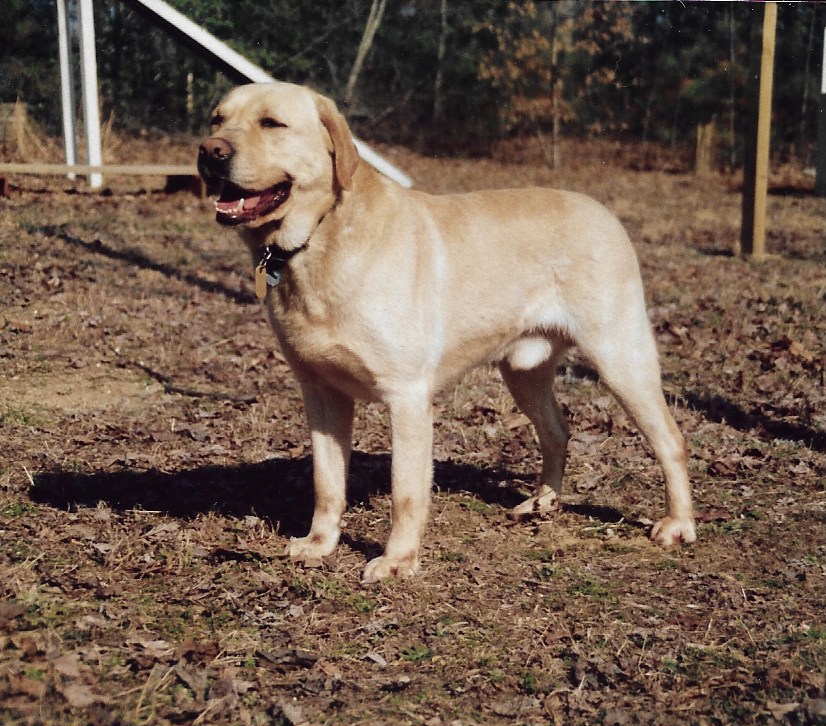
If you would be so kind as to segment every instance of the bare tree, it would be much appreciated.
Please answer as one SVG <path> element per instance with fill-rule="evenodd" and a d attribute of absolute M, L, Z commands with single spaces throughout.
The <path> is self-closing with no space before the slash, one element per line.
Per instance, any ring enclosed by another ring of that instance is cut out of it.
<path fill-rule="evenodd" d="M 365 60 L 372 46 L 377 31 L 381 24 L 387 0 L 373 0 L 370 11 L 349 77 L 344 96 L 344 103 L 350 105 L 353 99 L 356 85 Z"/>
<path fill-rule="evenodd" d="M 558 42 L 557 37 L 558 15 L 558 9 L 556 5 L 551 5 L 551 26 L 550 30 L 551 40 L 551 71 L 552 121 L 552 143 L 551 168 L 556 169 L 560 167 L 560 146 L 559 142 L 561 109 L 560 108 L 562 84 L 558 61 Z"/>
<path fill-rule="evenodd" d="M 803 78 L 803 87 L 797 148 L 798 157 L 802 159 L 806 150 L 806 119 L 809 96 L 809 91 L 810 61 L 814 53 L 814 32 L 815 20 L 817 12 L 817 6 L 815 5 L 810 8 L 810 23 L 808 35 L 807 50 L 805 57 L 805 68 Z"/>
<path fill-rule="evenodd" d="M 447 0 L 441 0 L 440 5 L 441 29 L 438 43 L 437 56 L 437 67 L 434 85 L 434 91 L 433 122 L 439 125 L 444 119 L 444 99 L 442 91 L 443 79 L 443 64 L 446 51 L 446 42 L 448 30 L 447 13 Z"/>

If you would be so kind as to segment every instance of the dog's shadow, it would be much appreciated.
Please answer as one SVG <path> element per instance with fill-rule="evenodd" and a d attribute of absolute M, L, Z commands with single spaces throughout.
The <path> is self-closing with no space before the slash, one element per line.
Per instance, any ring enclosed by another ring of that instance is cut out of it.
<path fill-rule="evenodd" d="M 297 458 L 275 458 L 259 463 L 228 466 L 210 465 L 170 473 L 153 470 L 142 471 L 127 469 L 117 472 L 82 473 L 62 470 L 35 475 L 29 494 L 33 501 L 65 510 L 94 506 L 101 502 L 118 511 L 137 509 L 160 512 L 185 520 L 210 512 L 237 518 L 254 515 L 268 521 L 284 536 L 303 536 L 309 529 L 313 506 L 311 456 Z M 440 490 L 465 493 L 487 504 L 511 508 L 524 498 L 513 482 L 523 480 L 519 475 L 502 468 L 482 468 L 449 460 L 435 462 L 434 478 Z M 390 455 L 353 452 L 348 483 L 348 503 L 352 506 L 369 506 L 372 496 L 388 493 L 390 488 Z M 564 505 L 566 511 L 608 522 L 619 522 L 624 515 L 614 508 L 586 505 Z M 374 549 L 375 544 L 348 539 L 351 547 L 365 551 Z"/>

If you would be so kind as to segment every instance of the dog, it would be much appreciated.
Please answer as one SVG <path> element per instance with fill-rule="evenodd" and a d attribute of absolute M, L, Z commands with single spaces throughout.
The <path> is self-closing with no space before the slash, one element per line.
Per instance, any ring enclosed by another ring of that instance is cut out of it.
<path fill-rule="evenodd" d="M 495 362 L 516 403 L 534 425 L 544 461 L 535 494 L 513 510 L 517 517 L 558 507 L 568 440 L 567 426 L 553 393 L 553 380 L 559 356 L 576 344 L 648 440 L 664 473 L 666 513 L 653 527 L 650 537 L 663 547 L 696 540 L 684 440 L 664 400 L 657 352 L 647 313 L 636 254 L 620 222 L 603 205 L 579 193 L 539 188 L 435 196 L 401 187 L 360 161 L 348 124 L 333 101 L 305 87 L 275 82 L 240 86 L 230 91 L 212 112 L 210 135 L 198 147 L 198 168 L 209 189 L 220 194 L 215 202 L 216 222 L 236 229 L 252 254 L 257 294 L 263 299 L 283 354 L 300 382 L 311 436 L 315 503 L 309 535 L 291 540 L 286 551 L 293 560 L 308 562 L 330 555 L 338 543 L 346 499 L 345 486 L 351 449 L 354 400 L 382 401 L 389 408 L 392 443 L 391 476 L 392 528 L 383 554 L 365 565 L 364 583 L 414 575 L 420 567 L 420 545 L 427 521 L 432 484 L 432 397 L 474 366 Z"/>

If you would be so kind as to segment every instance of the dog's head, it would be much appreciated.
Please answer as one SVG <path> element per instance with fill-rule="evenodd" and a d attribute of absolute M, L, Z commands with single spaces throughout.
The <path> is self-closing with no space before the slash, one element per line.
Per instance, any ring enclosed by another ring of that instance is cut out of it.
<path fill-rule="evenodd" d="M 211 116 L 211 134 L 199 146 L 198 169 L 210 189 L 220 195 L 215 203 L 216 219 L 221 224 L 261 230 L 267 238 L 272 230 L 277 242 L 287 250 L 305 243 L 320 218 L 334 205 L 339 194 L 350 188 L 359 158 L 346 122 L 332 101 L 304 87 L 276 82 L 236 87 L 218 105 Z"/>

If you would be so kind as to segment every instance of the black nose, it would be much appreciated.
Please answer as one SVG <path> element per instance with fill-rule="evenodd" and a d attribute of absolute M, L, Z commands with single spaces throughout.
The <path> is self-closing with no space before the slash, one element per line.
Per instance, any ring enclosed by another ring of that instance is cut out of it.
<path fill-rule="evenodd" d="M 224 162 L 231 158 L 234 153 L 234 150 L 230 142 L 225 139 L 218 137 L 210 137 L 203 141 L 199 148 L 199 159 L 209 162 Z"/>
<path fill-rule="evenodd" d="M 228 177 L 230 162 L 234 154 L 234 149 L 229 141 L 220 137 L 209 137 L 203 141 L 199 147 L 198 158 L 198 169 L 203 178 L 209 183 L 218 183 L 223 178 Z"/>

